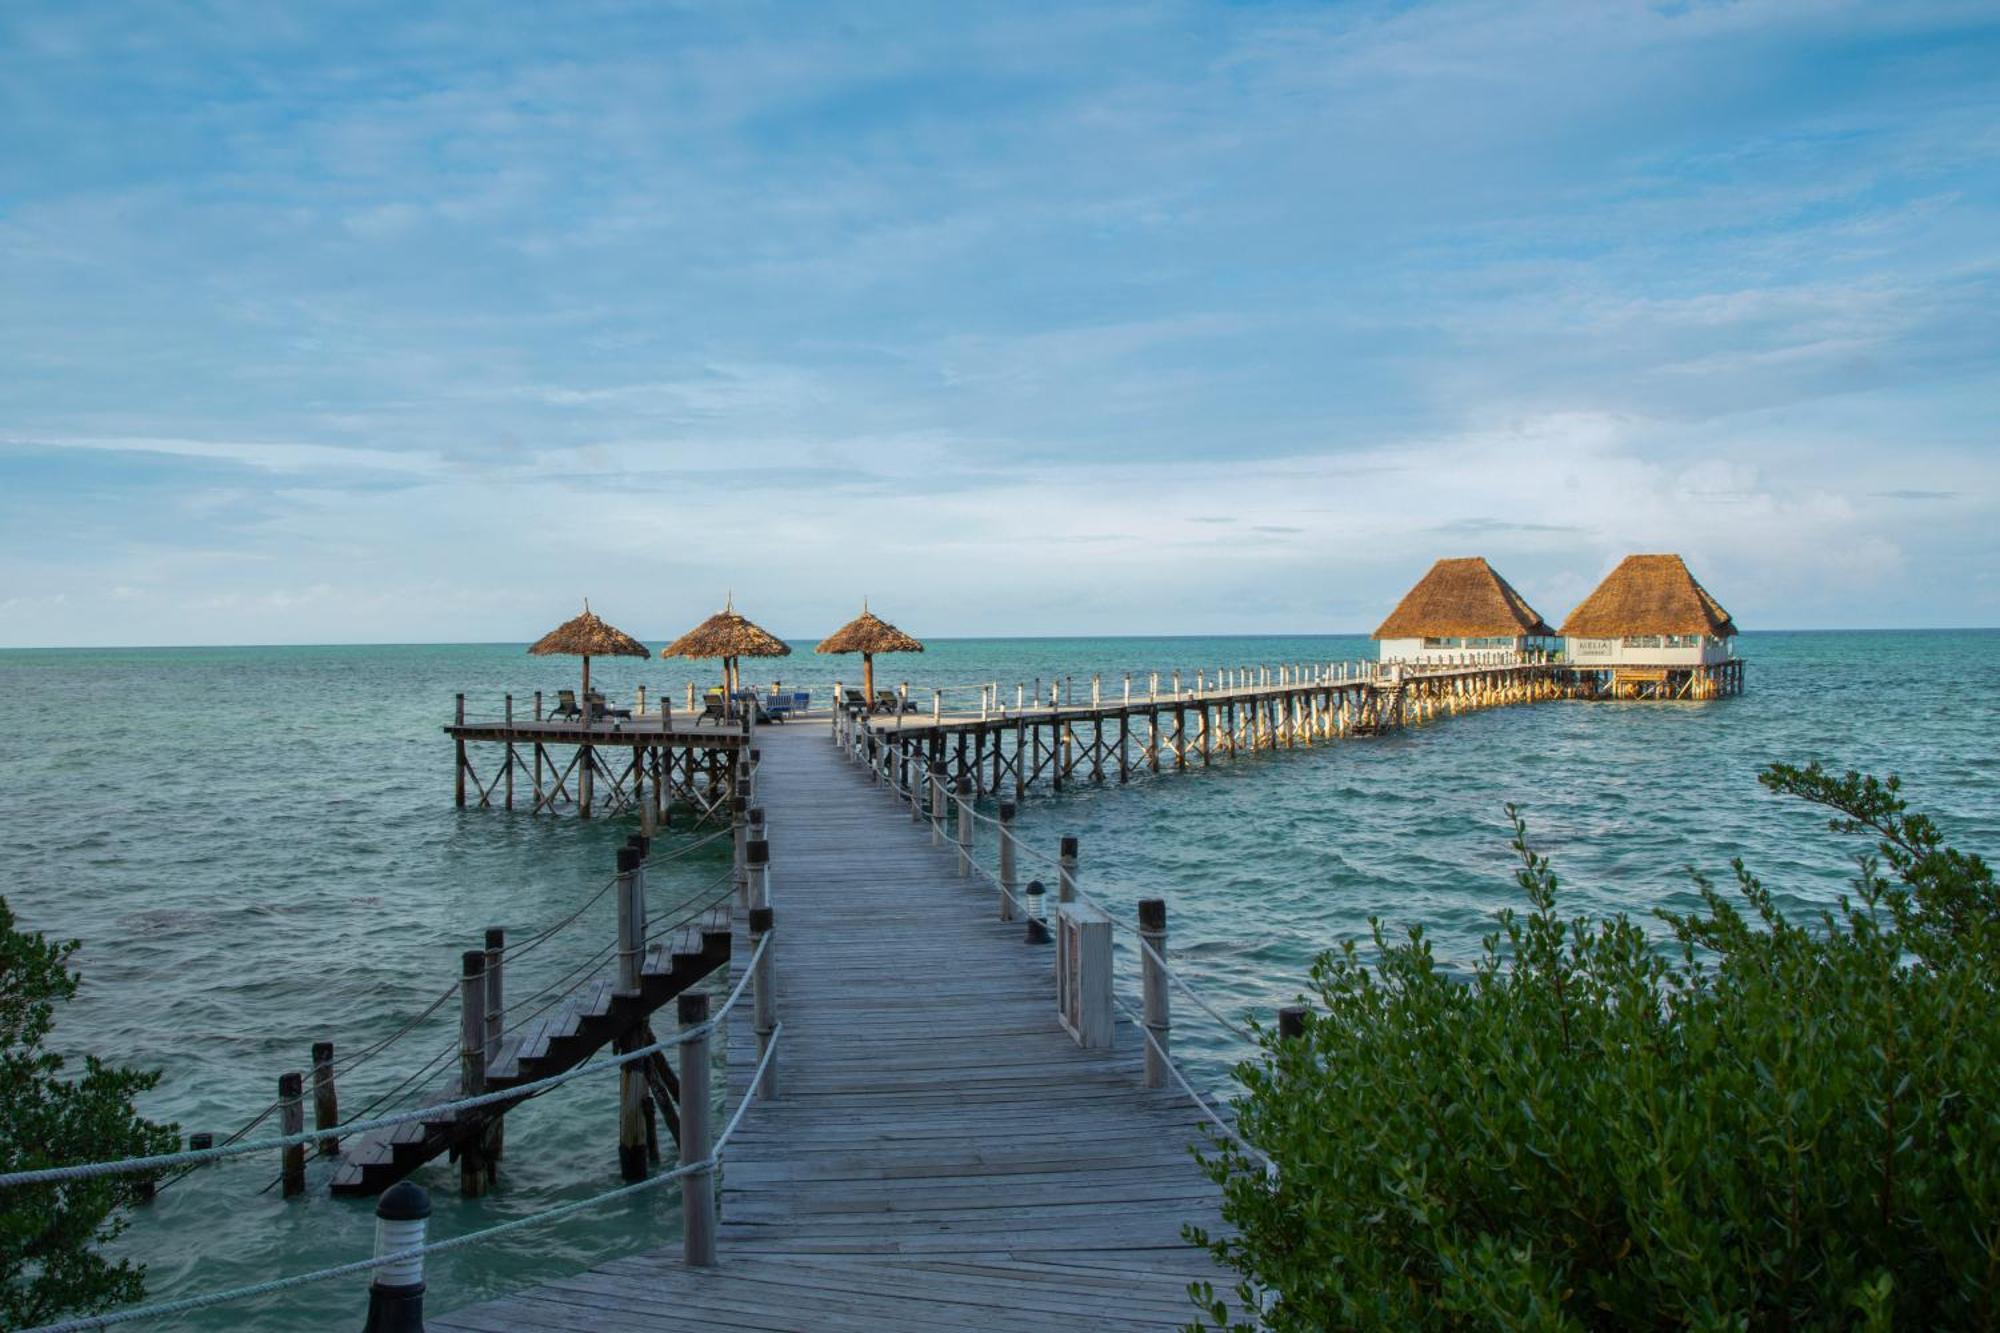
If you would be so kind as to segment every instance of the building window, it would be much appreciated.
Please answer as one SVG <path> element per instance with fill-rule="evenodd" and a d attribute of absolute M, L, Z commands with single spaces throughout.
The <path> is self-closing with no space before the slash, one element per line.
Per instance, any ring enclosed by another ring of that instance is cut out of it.
<path fill-rule="evenodd" d="M 1647 635 L 1645 636 L 1627 636 L 1624 640 L 1624 645 L 1628 648 L 1658 648 L 1663 646 L 1661 636 L 1655 635 Z"/>

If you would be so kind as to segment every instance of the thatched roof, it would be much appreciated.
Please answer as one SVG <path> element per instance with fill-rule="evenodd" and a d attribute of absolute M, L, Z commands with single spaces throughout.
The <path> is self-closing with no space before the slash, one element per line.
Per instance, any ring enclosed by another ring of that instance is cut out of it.
<path fill-rule="evenodd" d="M 864 604 L 863 613 L 817 645 L 815 652 L 825 654 L 862 653 L 875 654 L 924 651 L 924 644 L 870 613 Z"/>
<path fill-rule="evenodd" d="M 1738 633 L 1728 613 L 1691 575 L 1681 557 L 1675 554 L 1628 555 L 1567 618 L 1560 631 L 1568 637 L 1613 638 L 1647 635 L 1698 634 L 1728 637 Z"/>
<path fill-rule="evenodd" d="M 788 645 L 734 611 L 732 605 L 715 614 L 661 650 L 662 658 L 680 657 L 698 659 L 745 657 L 778 657 L 790 655 L 791 650 Z"/>
<path fill-rule="evenodd" d="M 1434 637 L 1493 637 L 1546 636 L 1555 633 L 1523 598 L 1482 557 L 1439 559 L 1372 635 L 1376 640 Z"/>
<path fill-rule="evenodd" d="M 587 599 L 581 614 L 553 630 L 531 646 L 527 651 L 533 655 L 623 656 L 650 657 L 650 652 L 644 644 L 603 621 L 589 610 Z"/>

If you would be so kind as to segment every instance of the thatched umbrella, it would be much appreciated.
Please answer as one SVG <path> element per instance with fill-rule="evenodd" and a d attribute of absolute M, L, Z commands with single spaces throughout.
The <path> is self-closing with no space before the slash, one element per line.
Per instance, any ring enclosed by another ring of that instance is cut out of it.
<path fill-rule="evenodd" d="M 723 611 L 715 614 L 661 650 L 662 658 L 721 659 L 724 665 L 723 687 L 726 700 L 733 699 L 737 684 L 736 665 L 739 657 L 779 657 L 789 655 L 792 650 L 784 642 L 734 611 L 732 595 Z"/>
<path fill-rule="evenodd" d="M 644 644 L 603 621 L 591 612 L 586 597 L 582 614 L 551 631 L 527 650 L 532 655 L 577 655 L 582 657 L 582 692 L 580 697 L 587 714 L 590 691 L 590 659 L 594 656 L 627 656 L 650 657 L 650 653 Z"/>
<path fill-rule="evenodd" d="M 864 665 L 864 697 L 872 706 L 874 699 L 872 660 L 876 653 L 911 652 L 921 653 L 925 650 L 922 643 L 872 614 L 865 600 L 862 614 L 818 644 L 815 652 L 831 654 L 861 653 Z"/>

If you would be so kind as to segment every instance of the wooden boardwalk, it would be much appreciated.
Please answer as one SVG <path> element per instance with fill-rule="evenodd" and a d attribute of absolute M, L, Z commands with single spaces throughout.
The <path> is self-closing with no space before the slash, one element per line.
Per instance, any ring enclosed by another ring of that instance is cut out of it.
<path fill-rule="evenodd" d="M 719 1264 L 707 1270 L 684 1267 L 678 1244 L 429 1320 L 431 1328 L 483 1333 L 524 1330 L 1125 1329 L 1179 1327 L 1192 1316 L 1186 1283 L 1225 1277 L 1179 1237 L 1182 1223 L 1219 1224 L 1218 1193 L 1188 1156 L 1199 1113 L 1178 1093 L 1140 1088 L 1140 1035 L 1121 1019 L 1113 1052 L 1081 1051 L 1055 1021 L 1051 950 L 1025 945 L 1021 924 L 1001 925 L 990 885 L 957 877 L 951 846 L 936 847 L 895 798 L 832 745 L 822 725 L 760 729 L 759 801 L 769 813 L 781 1020 L 778 1099 L 754 1105 L 729 1148 L 722 1174 Z M 729 1024 L 732 1107 L 755 1056 L 746 1007 Z"/>

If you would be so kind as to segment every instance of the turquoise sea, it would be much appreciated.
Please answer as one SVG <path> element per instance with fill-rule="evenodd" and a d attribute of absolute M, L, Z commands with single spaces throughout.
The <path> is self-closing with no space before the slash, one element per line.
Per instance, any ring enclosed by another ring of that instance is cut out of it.
<path fill-rule="evenodd" d="M 225 1134 L 268 1105 L 281 1071 L 306 1068 L 310 1042 L 330 1037 L 344 1058 L 393 1033 L 438 995 L 488 923 L 522 936 L 565 915 L 601 884 L 629 824 L 452 807 L 452 747 L 439 730 L 460 690 L 476 712 L 574 683 L 574 661 L 525 657 L 522 645 L 0 651 L 0 887 L 26 926 L 82 940 L 83 990 L 56 1030 L 65 1048 L 164 1071 L 147 1113 Z M 1263 1014 L 1295 993 L 1315 952 L 1366 931 L 1370 916 L 1427 927 L 1442 958 L 1470 963 L 1499 909 L 1515 904 L 1503 803 L 1520 804 L 1577 912 L 1688 906 L 1688 868 L 1722 875 L 1739 854 L 1799 913 L 1833 902 L 1848 882 L 1854 851 L 1809 810 L 1768 797 L 1755 781 L 1761 763 L 1807 759 L 1904 775 L 1910 795 L 1967 850 L 2000 851 L 2000 631 L 1747 634 L 1748 694 L 1712 704 L 1555 703 L 1461 716 L 1389 737 L 1218 763 L 1213 768 L 1030 797 L 1021 824 L 1032 839 L 1081 836 L 1085 887 L 1125 914 L 1140 895 L 1168 899 L 1175 962 L 1226 1011 Z M 257 1157 L 197 1172 L 138 1214 L 118 1249 L 150 1265 L 152 1298 L 166 1299 L 363 1257 L 372 1243 L 370 1202 L 277 1198 L 274 1162 Z M 1125 673 L 1361 658 L 1370 646 L 1360 637 L 954 640 L 880 664 L 879 679 L 929 687 L 1017 681 Z M 434 1238 L 483 1227 L 617 1184 L 611 1084 L 584 1079 L 513 1114 L 502 1185 L 486 1200 L 459 1201 L 452 1167 L 433 1166 Z M 672 1189 L 437 1258 L 429 1272 L 432 1308 L 444 1308 L 675 1239 Z M 359 1326 L 366 1278 L 350 1278 L 157 1326 L 263 1330 Z M 342 1108 L 352 1115 L 454 1039 L 453 1006 L 342 1079 Z M 567 971 L 613 938 L 609 900 L 509 973 L 515 996 Z M 1184 1005 L 1175 1038 L 1199 1077 L 1219 1088 L 1236 1049 Z M 795 656 L 749 674 L 825 696 L 832 679 L 858 677 L 854 660 L 814 657 L 805 643 Z M 627 697 L 638 684 L 682 698 L 684 663 L 595 662 L 594 680 Z M 728 859 L 711 846 L 654 878 L 655 901 L 704 892 Z"/>

